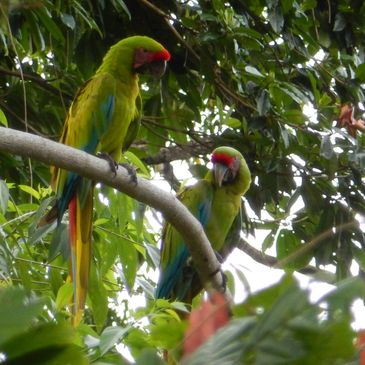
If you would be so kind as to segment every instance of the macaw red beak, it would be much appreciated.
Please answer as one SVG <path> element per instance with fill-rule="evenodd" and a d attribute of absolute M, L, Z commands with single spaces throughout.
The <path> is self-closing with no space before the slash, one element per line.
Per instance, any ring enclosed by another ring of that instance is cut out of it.
<path fill-rule="evenodd" d="M 228 177 L 230 173 L 230 169 L 227 166 L 220 163 L 215 163 L 213 167 L 214 178 L 215 182 L 218 187 L 221 187 L 226 180 L 227 182 L 227 177 Z"/>

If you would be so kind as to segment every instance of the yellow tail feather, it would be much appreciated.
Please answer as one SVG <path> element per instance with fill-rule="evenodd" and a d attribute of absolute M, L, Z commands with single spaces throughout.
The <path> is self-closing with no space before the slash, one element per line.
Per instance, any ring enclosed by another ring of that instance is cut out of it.
<path fill-rule="evenodd" d="M 88 287 L 91 257 L 91 241 L 92 225 L 93 203 L 93 188 L 91 188 L 81 207 L 81 203 L 78 194 L 70 204 L 70 230 L 71 252 L 71 273 L 74 286 L 74 296 L 72 312 L 72 321 L 73 326 L 77 326 L 81 321 L 85 305 Z"/>

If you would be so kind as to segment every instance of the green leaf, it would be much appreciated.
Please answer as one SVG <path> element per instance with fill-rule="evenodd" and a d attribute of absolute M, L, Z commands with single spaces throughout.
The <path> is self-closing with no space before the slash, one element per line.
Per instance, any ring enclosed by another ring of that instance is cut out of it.
<path fill-rule="evenodd" d="M 339 12 L 337 12 L 335 18 L 334 26 L 333 27 L 333 31 L 335 32 L 339 32 L 343 31 L 346 26 L 346 20 L 344 16 Z"/>
<path fill-rule="evenodd" d="M 2 110 L 0 108 L 0 124 L 1 124 L 6 127 L 8 127 L 8 122 L 6 116 Z"/>
<path fill-rule="evenodd" d="M 246 72 L 252 75 L 259 77 L 264 77 L 264 75 L 254 67 L 252 66 L 246 66 L 245 69 Z"/>
<path fill-rule="evenodd" d="M 43 301 L 38 298 L 27 298 L 25 294 L 21 289 L 14 287 L 8 288 L 0 288 L 0 345 L 7 341 L 12 337 L 21 333 L 29 326 L 36 316 L 40 314 L 43 306 Z"/>
<path fill-rule="evenodd" d="M 266 114 L 270 109 L 271 106 L 269 94 L 264 88 L 260 94 L 256 101 L 257 105 L 257 109 L 260 116 L 262 116 Z"/>
<path fill-rule="evenodd" d="M 282 82 L 279 86 L 281 90 L 293 99 L 297 104 L 301 105 L 305 104 L 308 100 L 307 96 L 297 87 L 293 84 L 288 83 L 286 82 Z"/>
<path fill-rule="evenodd" d="M 300 241 L 299 237 L 298 237 L 291 231 L 286 229 L 282 229 L 279 233 L 277 237 L 276 248 L 277 253 L 277 257 L 279 261 L 294 253 L 303 246 Z M 284 267 L 286 269 L 295 269 L 300 268 L 306 266 L 309 262 L 311 258 L 311 253 L 305 253 L 285 264 Z"/>
<path fill-rule="evenodd" d="M 69 282 L 64 283 L 59 289 L 57 293 L 56 301 L 55 306 L 56 304 L 56 309 L 59 311 L 67 305 L 71 303 L 72 302 L 73 294 L 73 283 Z"/>
<path fill-rule="evenodd" d="M 64 13 L 61 13 L 60 16 L 61 19 L 64 24 L 72 30 L 74 30 L 76 24 L 75 21 L 74 17 L 72 15 Z"/>
<path fill-rule="evenodd" d="M 57 40 L 61 42 L 62 43 L 64 43 L 64 36 L 60 29 L 57 25 L 52 19 L 50 14 L 45 7 L 42 7 L 37 9 L 36 8 L 35 13 L 36 13 L 38 18 L 45 27 L 50 34 L 52 36 Z"/>
<path fill-rule="evenodd" d="M 19 188 L 25 192 L 32 196 L 38 200 L 40 199 L 40 195 L 38 191 L 37 191 L 33 188 L 31 186 L 25 185 L 19 185 Z"/>
<path fill-rule="evenodd" d="M 69 257 L 70 253 L 69 238 L 68 226 L 64 223 L 60 223 L 56 228 L 53 233 L 51 244 L 48 254 L 48 261 L 52 261 L 60 252 L 65 261 Z M 42 231 L 34 235 L 34 239 L 36 239 L 38 234 L 41 238 L 51 227 L 44 226 L 39 229 Z"/>
<path fill-rule="evenodd" d="M 284 19 L 283 15 L 279 6 L 277 6 L 269 12 L 268 17 L 270 24 L 275 32 L 279 33 L 282 29 L 284 24 Z"/>
<path fill-rule="evenodd" d="M 124 151 L 123 157 L 127 159 L 128 161 L 132 163 L 133 166 L 140 170 L 141 174 L 146 178 L 150 178 L 150 173 L 143 162 L 133 153 L 130 151 L 126 151 L 125 153 Z"/>
<path fill-rule="evenodd" d="M 127 333 L 130 329 L 130 327 L 129 327 L 110 326 L 112 327 L 106 327 L 103 331 L 100 337 L 100 341 L 99 348 L 100 346 L 101 356 L 102 356 L 118 343 Z"/>
<path fill-rule="evenodd" d="M 279 327 L 302 312 L 308 305 L 308 299 L 305 293 L 295 284 L 293 284 L 276 299 L 272 307 L 267 311 L 263 315 L 258 326 L 256 326 L 251 338 L 252 343 L 256 343 L 261 340 L 271 332 L 275 331 Z"/>
<path fill-rule="evenodd" d="M 331 159 L 333 157 L 334 153 L 334 152 L 330 137 L 329 135 L 324 135 L 321 141 L 320 151 L 320 155 L 327 159 Z"/>
<path fill-rule="evenodd" d="M 356 69 L 355 74 L 358 79 L 363 82 L 365 81 L 365 63 L 363 63 L 359 65 Z"/>
<path fill-rule="evenodd" d="M 184 336 L 185 324 L 182 322 L 176 319 L 177 315 L 175 311 L 173 314 L 171 310 L 165 310 L 172 318 L 168 318 L 166 321 L 166 318 L 155 318 L 153 324 L 150 329 L 151 343 L 155 346 L 170 349 L 180 344 Z"/>
<path fill-rule="evenodd" d="M 190 356 L 182 363 L 185 365 L 196 365 L 207 364 L 211 365 L 232 364 L 239 364 L 241 363 L 240 359 L 245 349 L 246 341 L 241 337 L 250 333 L 256 322 L 255 318 L 249 317 L 245 318 L 235 319 L 231 320 L 228 324 L 220 329 L 204 343 Z"/>
<path fill-rule="evenodd" d="M 131 20 L 131 15 L 128 8 L 123 0 L 113 0 L 113 3 L 118 4 L 123 10 L 127 15 L 129 20 Z"/>
<path fill-rule="evenodd" d="M 96 325 L 99 331 L 104 325 L 107 317 L 108 309 L 108 294 L 101 279 L 100 274 L 97 270 L 96 265 L 92 264 L 91 263 L 89 282 L 88 296 L 90 299 L 93 315 Z"/>
<path fill-rule="evenodd" d="M 120 238 L 118 244 L 117 248 L 120 260 L 122 264 L 124 277 L 126 281 L 126 285 L 128 290 L 132 290 L 135 280 L 137 268 L 138 260 L 138 255 L 133 243 L 126 239 Z"/>
<path fill-rule="evenodd" d="M 356 261 L 359 265 L 363 272 L 364 270 L 365 272 L 365 253 L 363 249 L 358 247 L 353 244 L 352 247 L 352 252 Z"/>
<path fill-rule="evenodd" d="M 262 251 L 264 252 L 271 247 L 274 243 L 275 234 L 272 232 L 271 232 L 267 234 L 267 235 L 264 239 L 262 245 Z"/>
<path fill-rule="evenodd" d="M 9 190 L 7 185 L 4 180 L 0 179 L 0 211 L 3 215 L 6 211 L 8 206 L 9 196 Z"/>
<path fill-rule="evenodd" d="M 352 277 L 342 281 L 338 283 L 336 289 L 323 296 L 320 300 L 320 303 L 324 301 L 328 303 L 333 314 L 336 309 L 341 309 L 347 311 L 355 299 L 365 297 L 365 286 L 364 282 L 361 278 L 357 277 Z"/>
<path fill-rule="evenodd" d="M 240 120 L 236 118 L 230 117 L 226 119 L 225 118 L 224 124 L 225 124 L 231 128 L 234 129 L 242 127 L 242 124 Z"/>
<path fill-rule="evenodd" d="M 294 124 L 299 125 L 303 124 L 305 121 L 305 117 L 300 109 L 290 109 L 284 111 L 283 115 L 290 124 Z"/>
<path fill-rule="evenodd" d="M 147 365 L 145 364 L 152 365 L 166 365 L 166 362 L 162 360 L 160 356 L 157 355 L 155 350 L 151 349 L 144 349 L 146 350 L 142 350 L 142 351 L 138 358 L 136 362 L 136 365 Z"/>

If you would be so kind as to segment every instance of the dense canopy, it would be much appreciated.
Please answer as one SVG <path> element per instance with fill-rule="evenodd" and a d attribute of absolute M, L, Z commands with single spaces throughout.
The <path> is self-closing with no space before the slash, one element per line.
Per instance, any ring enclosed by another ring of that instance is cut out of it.
<path fill-rule="evenodd" d="M 108 48 L 122 38 L 132 35 L 147 35 L 161 42 L 172 55 L 167 70 L 161 81 L 142 83 L 143 119 L 138 135 L 125 157 L 143 177 L 166 180 L 175 192 L 183 181 L 176 178 L 179 160 L 185 161 L 194 178 L 205 176 L 210 152 L 217 146 L 230 145 L 245 155 L 253 180 L 242 204 L 242 238 L 235 243 L 245 254 L 268 266 L 278 265 L 286 270 L 288 276 L 275 286 L 250 296 L 233 309 L 233 321 L 209 345 L 185 364 L 197 364 L 209 354 L 212 363 L 279 364 L 356 364 L 351 306 L 354 300 L 364 296 L 365 242 L 363 231 L 365 210 L 364 166 L 365 123 L 362 119 L 365 84 L 365 5 L 363 1 L 269 0 L 115 0 L 73 1 L 9 0 L 0 2 L 0 125 L 58 140 L 68 108 L 78 88 L 95 72 Z M 49 166 L 39 162 L 0 152 L 0 284 L 0 340 L 0 359 L 27 359 L 37 353 L 44 364 L 83 363 L 128 364 L 115 348 L 116 343 L 129 350 L 139 365 L 144 363 L 144 356 L 156 356 L 154 364 L 165 363 L 157 355 L 162 348 L 180 348 L 184 327 L 174 313 L 182 304 L 152 300 L 159 258 L 160 216 L 152 209 L 105 186 L 98 186 L 94 210 L 94 254 L 85 324 L 74 331 L 65 322 L 72 288 L 66 280 L 68 263 L 61 256 L 51 257 L 52 232 L 38 232 L 35 224 L 52 199 Z M 333 292 L 314 303 L 291 275 L 295 270 L 335 285 Z M 135 311 L 129 296 L 147 297 L 139 310 Z M 228 275 L 230 289 L 234 280 L 246 280 L 238 268 L 235 276 Z M 34 340 L 20 350 L 17 343 Z M 9 320 L 9 312 L 23 318 Z M 56 362 L 48 355 L 51 349 Z M 251 234 L 250 244 L 245 240 Z"/>

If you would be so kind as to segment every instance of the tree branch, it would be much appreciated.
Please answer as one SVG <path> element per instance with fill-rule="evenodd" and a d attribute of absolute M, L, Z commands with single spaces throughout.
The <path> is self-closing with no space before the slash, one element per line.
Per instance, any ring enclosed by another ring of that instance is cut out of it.
<path fill-rule="evenodd" d="M 240 238 L 236 247 L 240 250 L 244 252 L 253 259 L 257 262 L 263 265 L 274 268 L 278 268 L 278 260 L 276 257 L 266 254 L 259 250 L 251 246 L 247 241 L 242 238 Z M 331 284 L 335 283 L 336 279 L 334 274 L 325 270 L 320 269 L 310 265 L 296 270 L 300 274 L 307 275 L 317 277 L 319 280 L 327 282 Z"/>
<path fill-rule="evenodd" d="M 216 289 L 222 292 L 223 288 L 222 276 L 219 271 L 220 265 L 208 240 L 201 225 L 182 203 L 174 196 L 160 189 L 144 178 L 138 177 L 137 184 L 132 183 L 128 172 L 123 168 L 119 168 L 116 175 L 112 172 L 107 161 L 73 148 L 35 135 L 6 128 L 0 126 L 0 151 L 6 152 L 32 158 L 45 163 L 69 170 L 94 181 L 101 182 L 118 190 L 162 212 L 164 216 L 180 233 L 187 245 L 195 263 L 197 271 L 203 283 L 210 284 Z"/>
<path fill-rule="evenodd" d="M 33 82 L 45 90 L 59 97 L 62 93 L 62 97 L 72 102 L 73 96 L 66 94 L 60 90 L 54 87 L 46 80 L 37 75 L 30 74 L 26 73 L 23 73 L 24 80 L 28 80 Z M 12 76 L 16 77 L 21 78 L 21 76 L 20 72 L 11 70 L 1 67 L 0 68 L 0 74 Z"/>
<path fill-rule="evenodd" d="M 154 156 L 148 156 L 142 159 L 146 164 L 150 165 L 154 165 L 164 163 L 169 163 L 176 160 L 180 160 L 205 155 L 211 152 L 215 145 L 214 141 L 211 137 L 207 137 L 197 141 L 191 141 L 183 145 L 175 145 L 167 147 L 161 148 L 159 152 Z"/>

